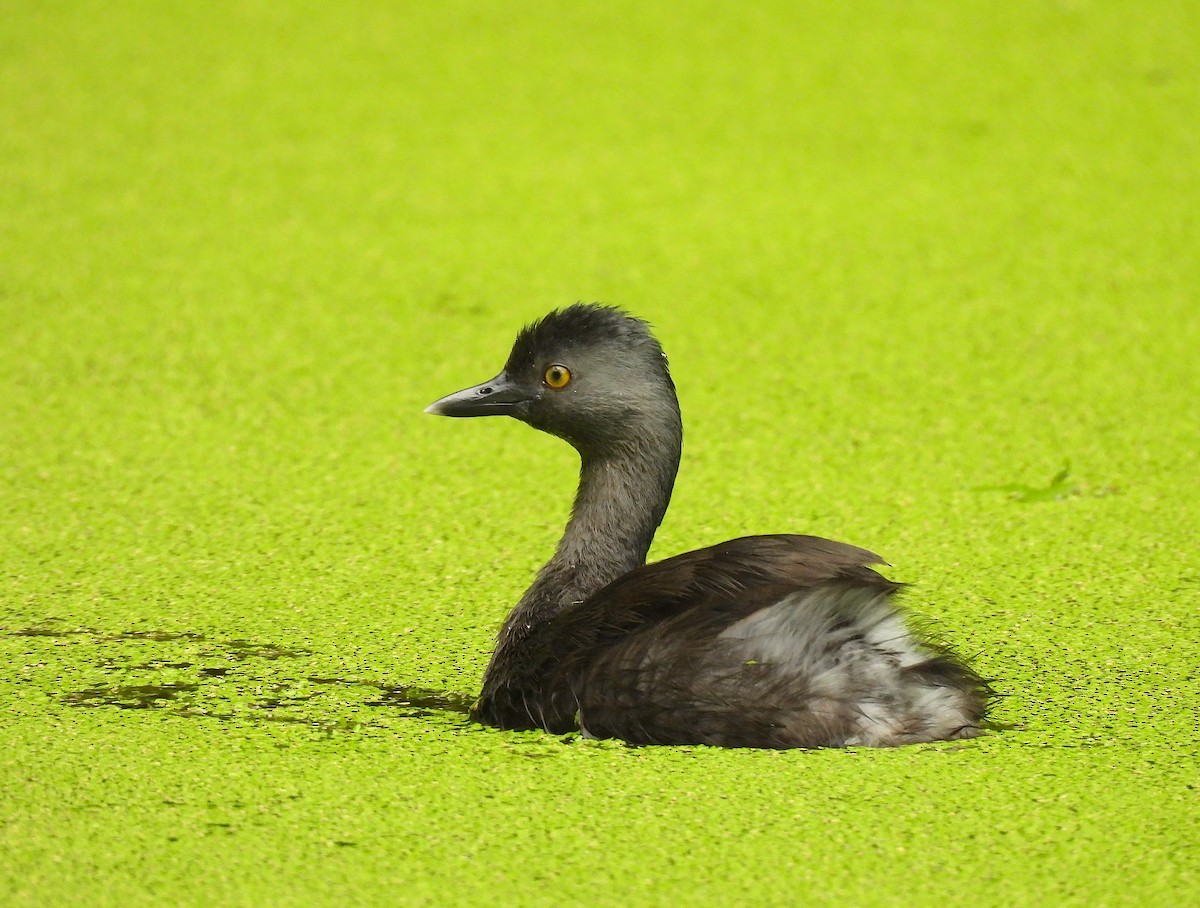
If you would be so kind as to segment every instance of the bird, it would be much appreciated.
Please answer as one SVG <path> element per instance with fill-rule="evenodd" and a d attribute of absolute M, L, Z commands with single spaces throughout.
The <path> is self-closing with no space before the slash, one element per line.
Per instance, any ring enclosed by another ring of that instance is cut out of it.
<path fill-rule="evenodd" d="M 485 726 L 624 741 L 632 745 L 704 745 L 770 749 L 886 746 L 970 738 L 985 732 L 993 688 L 948 647 L 917 632 L 895 599 L 902 586 L 872 569 L 887 562 L 866 549 L 810 535 L 786 534 L 746 536 L 646 564 L 648 550 L 670 502 L 682 452 L 682 418 L 666 355 L 648 323 L 615 306 L 579 302 L 551 312 L 520 329 L 502 371 L 495 378 L 438 399 L 425 412 L 448 417 L 508 416 L 567 441 L 580 455 L 580 480 L 569 520 L 553 554 L 501 626 L 471 718 Z"/>

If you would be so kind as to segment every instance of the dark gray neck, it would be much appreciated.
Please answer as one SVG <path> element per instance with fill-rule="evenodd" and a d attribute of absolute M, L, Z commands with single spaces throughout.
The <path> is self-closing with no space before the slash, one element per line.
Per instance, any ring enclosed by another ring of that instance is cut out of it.
<path fill-rule="evenodd" d="M 557 612 L 586 598 L 606 584 L 643 564 L 654 535 L 668 506 L 678 464 L 678 449 L 668 457 L 664 453 L 656 463 L 644 450 L 622 451 L 599 456 L 583 455 L 580 482 L 571 517 L 553 557 L 522 600 L 522 604 L 534 598 L 553 600 L 553 611 Z"/>
<path fill-rule="evenodd" d="M 565 609 L 582 602 L 610 582 L 645 563 L 646 553 L 668 506 L 680 459 L 682 432 L 676 409 L 673 417 L 664 417 L 658 425 L 645 425 L 623 443 L 609 444 L 601 451 L 581 451 L 581 478 L 571 517 L 555 553 L 505 621 L 485 679 L 485 686 L 500 683 L 512 668 L 519 671 L 522 649 L 540 626 Z"/>

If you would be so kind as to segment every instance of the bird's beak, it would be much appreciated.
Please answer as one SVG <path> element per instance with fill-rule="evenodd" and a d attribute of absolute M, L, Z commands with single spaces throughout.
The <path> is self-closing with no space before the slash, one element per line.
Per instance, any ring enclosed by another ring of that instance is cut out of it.
<path fill-rule="evenodd" d="M 533 396 L 529 390 L 519 385 L 502 372 L 492 380 L 445 396 L 426 407 L 424 412 L 435 415 L 454 417 L 474 417 L 500 415 L 512 415 L 518 404 L 532 400 Z"/>

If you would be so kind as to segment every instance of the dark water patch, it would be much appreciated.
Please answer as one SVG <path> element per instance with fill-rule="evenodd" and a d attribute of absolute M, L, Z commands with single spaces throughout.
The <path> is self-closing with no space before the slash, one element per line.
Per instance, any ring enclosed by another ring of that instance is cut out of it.
<path fill-rule="evenodd" d="M 259 709 L 273 709 L 284 708 L 297 705 L 308 701 L 314 698 L 316 694 L 308 695 L 296 695 L 284 697 L 274 697 L 266 698 L 251 704 L 252 708 Z"/>
<path fill-rule="evenodd" d="M 206 639 L 203 635 L 193 632 L 181 632 L 150 630 L 121 631 L 115 634 L 98 636 L 97 642 L 137 640 L 143 640 L 159 642 L 166 642 L 183 640 L 192 641 L 202 641 Z"/>
<path fill-rule="evenodd" d="M 118 663 L 105 669 L 110 682 L 76 690 L 58 690 L 51 695 L 67 706 L 154 710 L 170 716 L 252 724 L 276 723 L 303 726 L 327 733 L 362 731 L 390 718 L 413 719 L 468 715 L 473 698 L 463 693 L 413 685 L 389 685 L 379 681 L 316 675 L 283 678 L 261 664 L 258 672 L 250 660 L 299 658 L 309 653 L 307 649 L 238 640 L 226 642 L 209 641 L 195 661 L 177 656 Z M 382 709 L 385 713 L 363 714 L 363 707 Z M 160 676 L 145 678 L 147 670 Z M 216 650 L 228 646 L 229 653 Z"/>
<path fill-rule="evenodd" d="M 50 623 L 57 619 L 50 619 L 40 624 L 31 626 L 15 631 L 10 632 L 9 636 L 42 637 L 48 637 L 59 638 L 89 634 L 95 634 L 93 630 L 85 628 L 70 628 L 57 627 Z"/>
<path fill-rule="evenodd" d="M 295 711 L 309 701 L 321 697 L 321 693 L 285 693 L 295 681 L 275 685 L 275 694 L 241 706 L 215 692 L 224 686 L 203 688 L 197 683 L 178 682 L 174 683 L 98 687 L 67 693 L 59 698 L 69 705 L 81 707 L 115 707 L 123 709 L 155 709 L 166 715 L 189 719 L 204 719 L 253 725 L 281 724 L 307 727 L 328 735 L 338 732 L 358 731 L 370 724 L 362 721 L 326 718 L 320 715 L 298 715 Z"/>
<path fill-rule="evenodd" d="M 218 712 L 213 710 L 200 707 L 188 706 L 182 706 L 174 711 L 170 714 L 185 718 L 193 718 L 212 719 L 220 721 L 229 721 L 237 718 L 233 713 L 223 712 Z"/>
<path fill-rule="evenodd" d="M 114 706 L 125 709 L 148 709 L 161 707 L 181 694 L 191 693 L 197 690 L 198 684 L 180 682 L 164 684 L 128 685 L 105 688 L 92 688 L 65 694 L 62 699 L 70 705 L 84 707 Z"/>
<path fill-rule="evenodd" d="M 379 707 L 401 707 L 411 716 L 427 715 L 437 712 L 451 712 L 468 714 L 474 698 L 468 695 L 409 685 L 393 686 L 374 681 L 318 676 L 308 676 L 307 680 L 314 684 L 364 687 L 379 691 L 378 698 L 364 701 L 364 705 Z"/>
<path fill-rule="evenodd" d="M 61 619 L 50 617 L 30 626 L 6 632 L 8 636 L 61 639 L 70 637 L 73 644 L 167 643 L 186 644 L 207 643 L 199 656 L 240 662 L 253 659 L 272 661 L 287 658 L 300 658 L 312 655 L 313 651 L 307 648 L 241 639 L 218 640 L 196 632 L 146 629 L 130 630 L 108 633 L 89 627 L 72 627 L 61 623 Z M 184 653 L 178 653 L 173 661 L 155 658 L 130 668 L 186 668 L 195 663 L 179 658 Z M 201 670 L 206 676 L 215 677 L 231 669 L 212 669 Z M 197 655 L 193 650 L 188 655 Z"/>
<path fill-rule="evenodd" d="M 381 694 L 378 699 L 366 701 L 363 705 L 382 707 L 401 707 L 409 716 L 423 716 L 438 712 L 469 713 L 473 698 L 460 694 L 413 686 L 380 686 Z"/>
<path fill-rule="evenodd" d="M 312 655 L 312 651 L 306 648 L 282 646 L 268 643 L 257 643 L 241 639 L 220 642 L 220 646 L 228 650 L 228 655 L 235 659 L 242 660 L 250 658 L 260 658 L 273 661 L 282 658 L 297 658 Z"/>
<path fill-rule="evenodd" d="M 137 670 L 160 669 L 164 668 L 177 669 L 185 669 L 193 666 L 193 662 L 173 662 L 162 660 L 150 660 L 150 661 L 130 666 L 131 669 Z"/>

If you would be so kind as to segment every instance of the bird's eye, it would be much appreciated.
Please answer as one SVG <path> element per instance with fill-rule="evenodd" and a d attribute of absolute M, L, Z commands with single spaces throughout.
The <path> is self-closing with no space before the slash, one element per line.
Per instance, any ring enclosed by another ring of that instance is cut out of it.
<path fill-rule="evenodd" d="M 553 389 L 558 390 L 563 388 L 571 381 L 571 374 L 568 368 L 560 364 L 553 364 L 548 367 L 545 372 L 543 378 L 546 385 Z"/>

